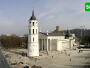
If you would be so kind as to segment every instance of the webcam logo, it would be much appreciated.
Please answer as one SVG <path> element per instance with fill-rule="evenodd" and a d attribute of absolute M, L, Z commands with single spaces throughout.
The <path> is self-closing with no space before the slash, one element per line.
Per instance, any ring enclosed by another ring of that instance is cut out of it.
<path fill-rule="evenodd" d="M 86 2 L 88 3 L 85 3 L 85 11 L 90 11 L 90 2 Z"/>

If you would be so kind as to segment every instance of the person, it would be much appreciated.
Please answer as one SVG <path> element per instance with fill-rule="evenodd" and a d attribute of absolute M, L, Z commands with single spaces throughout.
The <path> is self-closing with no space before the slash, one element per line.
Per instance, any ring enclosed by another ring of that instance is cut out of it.
<path fill-rule="evenodd" d="M 52 57 L 53 59 L 53 56 Z"/>
<path fill-rule="evenodd" d="M 70 57 L 70 61 L 71 63 L 71 59 Z"/>
<path fill-rule="evenodd" d="M 70 56 L 70 54 L 67 55 Z"/>
<path fill-rule="evenodd" d="M 48 56 L 48 52 L 47 50 L 47 54 Z"/>
<path fill-rule="evenodd" d="M 65 55 L 67 55 L 66 49 L 64 52 L 65 52 Z"/>

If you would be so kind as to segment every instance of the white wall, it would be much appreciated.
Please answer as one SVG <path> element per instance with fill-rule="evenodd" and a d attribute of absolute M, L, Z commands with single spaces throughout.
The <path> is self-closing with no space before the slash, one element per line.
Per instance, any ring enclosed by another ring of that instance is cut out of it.
<path fill-rule="evenodd" d="M 69 49 L 73 49 L 73 45 L 75 44 L 75 40 L 74 37 L 69 37 L 69 39 L 65 39 L 65 36 L 47 36 L 43 35 L 45 36 L 41 35 L 40 38 L 41 39 L 48 39 L 49 41 L 48 42 L 48 50 L 52 49 L 51 50 L 51 51 L 55 51 L 58 50 L 59 51 Z M 46 44 L 47 42 L 44 41 L 44 46 L 46 51 L 47 45 Z M 42 44 L 41 43 L 41 45 L 42 45 Z"/>
<path fill-rule="evenodd" d="M 37 20 L 31 20 L 29 21 L 29 34 L 28 34 L 28 56 L 39 56 L 39 38 L 38 38 L 38 23 Z M 34 22 L 34 25 L 33 25 L 33 22 Z M 33 31 L 33 29 L 35 30 Z M 37 30 L 37 33 L 36 30 Z M 34 32 L 34 33 L 33 33 Z"/>

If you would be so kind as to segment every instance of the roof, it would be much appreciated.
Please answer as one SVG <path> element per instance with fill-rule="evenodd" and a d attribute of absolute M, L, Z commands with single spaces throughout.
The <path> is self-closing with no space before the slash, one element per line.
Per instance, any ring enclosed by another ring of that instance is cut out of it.
<path fill-rule="evenodd" d="M 45 35 L 46 36 L 48 34 L 41 32 L 38 33 L 41 35 Z"/>
<path fill-rule="evenodd" d="M 49 33 L 48 32 L 48 36 L 66 36 L 64 35 L 66 34 L 61 31 L 58 32 L 54 31 Z M 47 36 L 47 33 L 38 32 L 41 34 Z"/>
<path fill-rule="evenodd" d="M 47 34 L 50 36 L 65 36 L 65 33 L 61 31 L 54 31 L 50 33 Z"/>
<path fill-rule="evenodd" d="M 70 37 L 72 35 L 67 31 L 57 31 L 55 30 L 53 31 L 49 33 L 48 32 L 48 36 L 63 36 Z M 47 36 L 47 33 L 44 33 L 40 32 L 40 34 Z"/>
<path fill-rule="evenodd" d="M 32 15 L 30 19 L 31 20 L 36 20 L 36 17 L 34 15 L 34 10 L 32 11 Z"/>

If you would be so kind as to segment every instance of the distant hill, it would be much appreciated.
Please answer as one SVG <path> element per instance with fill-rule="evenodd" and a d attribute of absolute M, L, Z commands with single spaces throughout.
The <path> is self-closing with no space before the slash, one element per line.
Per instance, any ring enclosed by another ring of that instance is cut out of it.
<path fill-rule="evenodd" d="M 74 33 L 76 36 L 77 37 L 86 36 L 90 36 L 90 29 L 72 29 L 71 28 L 70 33 Z"/>
<path fill-rule="evenodd" d="M 72 30 L 68 30 L 69 31 L 69 33 L 72 33 L 70 34 L 74 33 L 76 37 L 80 37 L 83 36 L 81 37 L 90 36 L 90 29 L 70 29 Z M 53 33 L 60 33 L 64 34 L 67 33 L 67 31 L 67 30 L 66 30 L 62 30 L 58 32 L 55 30 L 51 32 L 51 33 L 55 32 Z"/>

